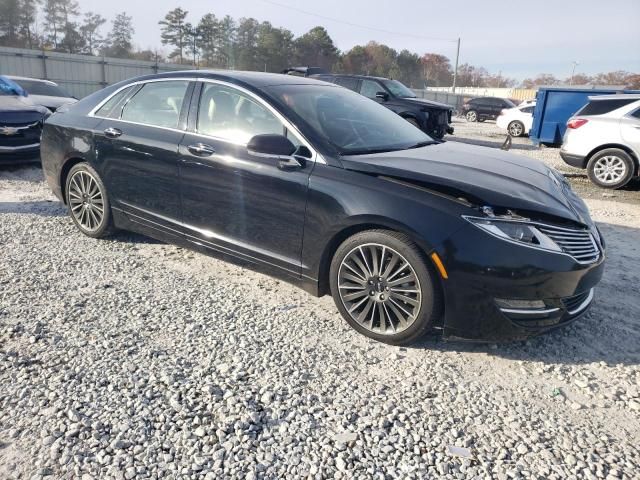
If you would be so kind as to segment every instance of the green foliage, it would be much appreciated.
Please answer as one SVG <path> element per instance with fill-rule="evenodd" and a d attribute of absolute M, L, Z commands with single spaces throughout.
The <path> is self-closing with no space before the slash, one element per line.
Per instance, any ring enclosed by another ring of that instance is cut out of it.
<path fill-rule="evenodd" d="M 126 12 L 118 13 L 112 22 L 112 28 L 107 39 L 106 45 L 102 52 L 104 55 L 125 58 L 130 58 L 132 55 L 132 37 L 135 32 L 132 23 L 132 17 L 126 14 Z"/>
<path fill-rule="evenodd" d="M 189 40 L 190 34 L 193 38 L 192 27 L 185 22 L 188 12 L 179 7 L 168 12 L 163 20 L 159 22 L 161 29 L 161 41 L 163 45 L 172 45 L 176 49 L 168 56 L 171 58 L 179 58 L 179 63 L 183 64 L 183 54 Z"/>

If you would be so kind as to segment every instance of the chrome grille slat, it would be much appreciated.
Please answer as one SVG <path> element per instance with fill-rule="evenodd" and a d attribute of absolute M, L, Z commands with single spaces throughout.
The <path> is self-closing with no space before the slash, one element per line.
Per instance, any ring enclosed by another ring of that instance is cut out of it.
<path fill-rule="evenodd" d="M 600 251 L 592 233 L 588 230 L 571 229 L 546 225 L 538 225 L 537 228 L 559 245 L 561 249 L 581 263 L 591 263 L 597 260 L 600 256 Z"/>

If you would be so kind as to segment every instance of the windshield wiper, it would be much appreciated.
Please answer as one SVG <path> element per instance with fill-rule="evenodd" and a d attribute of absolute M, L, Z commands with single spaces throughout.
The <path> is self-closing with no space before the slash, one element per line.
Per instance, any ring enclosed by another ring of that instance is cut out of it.
<path fill-rule="evenodd" d="M 419 142 L 406 148 L 407 149 L 413 149 L 422 147 L 438 143 L 439 142 L 437 142 L 433 140 L 431 140 L 427 141 Z"/>
<path fill-rule="evenodd" d="M 372 148 L 370 149 L 356 149 L 341 151 L 339 155 L 360 155 L 380 153 L 385 153 L 399 150 L 396 148 Z"/>

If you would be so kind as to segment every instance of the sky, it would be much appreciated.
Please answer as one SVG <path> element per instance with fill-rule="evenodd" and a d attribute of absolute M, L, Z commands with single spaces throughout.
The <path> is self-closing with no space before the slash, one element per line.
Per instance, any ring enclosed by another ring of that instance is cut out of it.
<path fill-rule="evenodd" d="M 640 0 L 539 0 L 532 2 L 510 2 L 506 0 L 402 0 L 387 1 L 359 0 L 322 0 L 317 2 L 296 0 L 109 0 L 78 0 L 82 11 L 94 11 L 111 20 L 118 12 L 125 11 L 132 16 L 136 32 L 133 40 L 139 47 L 169 51 L 160 44 L 159 22 L 169 10 L 179 6 L 189 12 L 188 21 L 196 23 L 204 13 L 214 13 L 218 18 L 228 14 L 235 18 L 251 17 L 290 29 L 297 37 L 317 25 L 325 26 L 339 50 L 346 51 L 355 45 L 364 44 L 371 40 L 386 44 L 398 50 L 407 49 L 419 54 L 430 52 L 447 55 L 454 64 L 457 38 L 461 38 L 460 62 L 484 67 L 489 71 L 521 80 L 542 73 L 551 73 L 562 79 L 570 76 L 574 61 L 578 63 L 575 72 L 589 74 L 618 70 L 640 73 Z"/>

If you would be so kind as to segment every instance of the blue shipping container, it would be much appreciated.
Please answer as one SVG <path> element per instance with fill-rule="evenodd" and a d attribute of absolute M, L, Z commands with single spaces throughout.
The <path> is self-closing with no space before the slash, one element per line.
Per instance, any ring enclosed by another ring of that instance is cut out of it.
<path fill-rule="evenodd" d="M 640 93 L 639 91 L 607 89 L 559 87 L 543 87 L 538 90 L 536 98 L 536 105 L 533 116 L 533 122 L 530 134 L 530 138 L 534 144 L 560 145 L 565 132 L 567 120 L 582 107 L 588 103 L 588 97 L 597 95 L 633 93 Z"/>

